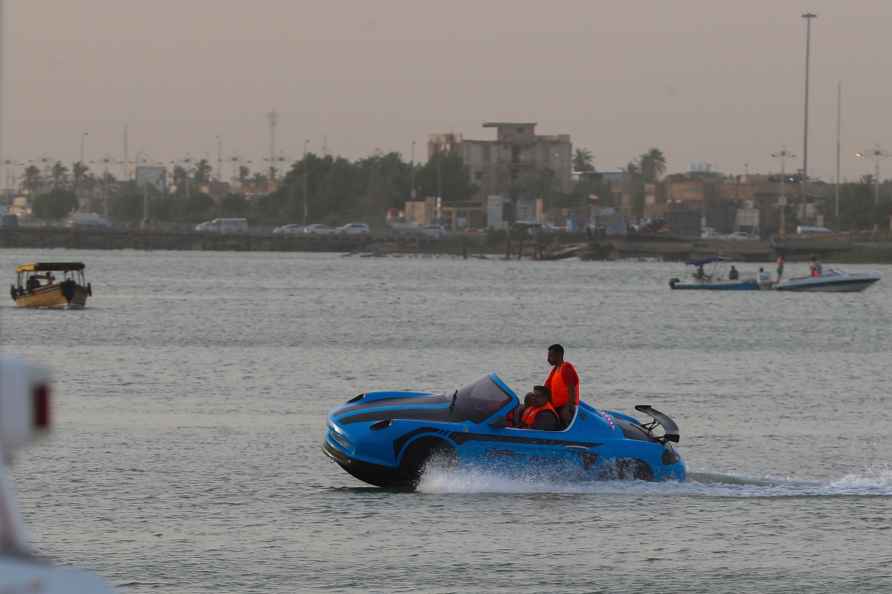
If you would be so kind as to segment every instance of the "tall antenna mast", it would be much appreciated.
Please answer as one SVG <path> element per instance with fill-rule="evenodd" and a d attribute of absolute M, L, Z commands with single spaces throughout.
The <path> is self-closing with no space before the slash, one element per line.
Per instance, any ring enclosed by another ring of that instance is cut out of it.
<path fill-rule="evenodd" d="M 278 114 L 274 108 L 273 110 L 266 115 L 269 123 L 270 140 L 269 159 L 269 174 L 270 182 L 275 181 L 276 139 L 276 128 L 278 121 Z"/>
<path fill-rule="evenodd" d="M 123 160 L 122 164 L 123 174 L 123 180 L 127 181 L 130 178 L 129 173 L 129 159 L 128 126 L 127 124 L 124 124 L 123 133 Z"/>
<path fill-rule="evenodd" d="M 834 221 L 839 232 L 839 204 L 840 182 L 840 166 L 841 144 L 841 80 L 838 84 L 837 111 L 836 147 L 836 165 L 835 196 Z"/>
<path fill-rule="evenodd" d="M 801 179 L 801 200 L 806 201 L 808 170 L 808 127 L 809 105 L 810 57 L 811 21 L 818 16 L 813 13 L 805 13 L 801 15 L 806 22 L 806 49 L 805 72 L 804 115 L 803 148 L 803 163 Z"/>

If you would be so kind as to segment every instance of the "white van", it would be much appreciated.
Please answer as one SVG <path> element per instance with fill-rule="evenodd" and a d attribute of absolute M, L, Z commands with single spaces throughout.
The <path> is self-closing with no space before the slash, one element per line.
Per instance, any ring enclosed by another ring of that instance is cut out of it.
<path fill-rule="evenodd" d="M 236 233 L 246 232 L 248 229 L 248 222 L 246 218 L 217 218 L 210 221 L 206 221 L 196 225 L 195 230 L 201 232 Z"/>

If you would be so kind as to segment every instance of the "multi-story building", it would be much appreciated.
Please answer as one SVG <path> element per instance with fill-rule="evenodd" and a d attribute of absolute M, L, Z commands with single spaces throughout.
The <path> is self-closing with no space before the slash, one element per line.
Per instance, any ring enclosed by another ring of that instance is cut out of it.
<path fill-rule="evenodd" d="M 496 140 L 477 140 L 465 139 L 455 134 L 439 134 L 431 135 L 428 145 L 429 158 L 440 152 L 453 151 L 460 154 L 469 171 L 472 183 L 478 188 L 473 200 L 483 205 L 489 196 L 500 196 L 512 198 L 537 198 L 539 193 L 534 188 L 549 184 L 552 191 L 568 193 L 572 190 L 572 146 L 569 134 L 537 135 L 535 131 L 536 123 L 524 122 L 487 122 L 482 127 L 496 129 Z"/>

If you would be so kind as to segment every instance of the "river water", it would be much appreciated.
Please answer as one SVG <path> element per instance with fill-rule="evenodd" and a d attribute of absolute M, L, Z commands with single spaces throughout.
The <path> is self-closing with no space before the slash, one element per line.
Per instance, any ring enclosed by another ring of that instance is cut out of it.
<path fill-rule="evenodd" d="M 19 456 L 13 473 L 38 552 L 56 562 L 94 569 L 122 592 L 185 593 L 214 592 L 889 592 L 892 588 L 892 413 L 888 396 L 892 375 L 892 266 L 851 266 L 881 272 L 885 279 L 862 294 L 820 294 L 675 292 L 666 283 L 681 267 L 670 263 L 513 262 L 443 258 L 346 258 L 331 254 L 1 250 L 0 270 L 31 259 L 84 260 L 95 294 L 84 311 L 25 311 L 6 303 L 0 310 L 2 349 L 48 363 L 56 375 L 56 431 L 49 440 Z M 363 390 L 393 388 L 454 389 L 492 370 L 523 392 L 547 376 L 546 346 L 561 341 L 580 372 L 583 398 L 599 407 L 632 412 L 634 404 L 649 403 L 677 420 L 690 481 L 677 484 L 616 483 L 558 484 L 457 471 L 425 475 L 419 493 L 394 493 L 363 485 L 326 459 L 320 449 L 328 410 Z"/>

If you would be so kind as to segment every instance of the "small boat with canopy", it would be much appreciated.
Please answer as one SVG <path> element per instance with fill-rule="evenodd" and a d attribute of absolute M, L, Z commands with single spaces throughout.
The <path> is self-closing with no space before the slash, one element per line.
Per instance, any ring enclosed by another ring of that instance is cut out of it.
<path fill-rule="evenodd" d="M 674 290 L 759 290 L 760 286 L 757 278 L 753 274 L 741 274 L 732 266 L 728 270 L 728 264 L 732 260 L 719 256 L 711 256 L 687 261 L 686 266 L 696 267 L 689 279 L 682 280 L 673 277 L 669 282 L 669 286 Z"/>
<path fill-rule="evenodd" d="M 58 263 L 36 262 L 19 265 L 16 269 L 17 281 L 10 288 L 10 294 L 17 307 L 78 309 L 84 307 L 88 296 L 92 295 L 91 283 L 86 282 L 84 271 L 85 265 L 80 262 L 64 262 Z"/>

